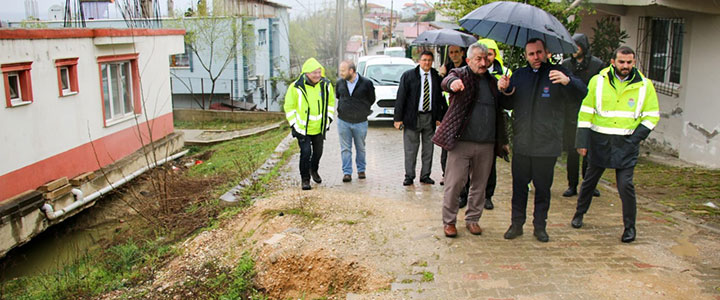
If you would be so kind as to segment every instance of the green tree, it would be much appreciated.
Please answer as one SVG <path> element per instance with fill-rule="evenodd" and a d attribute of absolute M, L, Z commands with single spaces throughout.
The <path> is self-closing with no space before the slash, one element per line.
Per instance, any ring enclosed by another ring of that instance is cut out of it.
<path fill-rule="evenodd" d="M 571 6 L 572 0 L 566 0 L 555 1 L 547 0 L 528 0 L 524 1 L 518 0 L 509 0 L 516 2 L 523 2 L 527 4 L 535 6 L 544 10 L 556 17 L 568 30 L 572 34 L 575 32 L 581 21 L 579 13 L 585 10 L 592 10 L 586 0 L 582 0 L 581 5 Z M 472 11 L 481 6 L 499 0 L 448 0 L 436 6 L 443 14 L 453 17 L 458 20 Z M 516 47 L 500 43 L 499 46 L 503 54 L 505 64 L 512 69 L 524 66 L 526 63 L 524 56 L 524 51 L 521 47 Z M 568 17 L 575 16 L 572 18 Z"/>
<path fill-rule="evenodd" d="M 613 56 L 614 52 L 629 36 L 625 30 L 621 30 L 618 22 L 612 18 L 608 17 L 604 17 L 596 22 L 596 25 L 593 29 L 594 36 L 591 44 L 592 54 L 604 61 L 606 65 L 610 63 L 610 60 Z"/>

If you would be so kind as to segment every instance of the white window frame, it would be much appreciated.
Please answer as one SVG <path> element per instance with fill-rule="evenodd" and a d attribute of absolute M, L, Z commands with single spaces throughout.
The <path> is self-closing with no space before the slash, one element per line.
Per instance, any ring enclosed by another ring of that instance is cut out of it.
<path fill-rule="evenodd" d="M 66 66 L 62 66 L 64 67 L 60 67 L 60 71 L 61 75 L 60 76 L 61 84 L 65 84 L 67 88 L 62 88 L 62 95 L 64 96 L 69 95 L 73 93 L 71 85 L 70 76 L 71 76 L 70 72 L 70 68 Z M 66 76 L 65 75 L 64 81 L 62 75 L 64 71 Z"/>
<path fill-rule="evenodd" d="M 8 84 L 10 85 L 12 84 L 10 78 L 11 77 L 15 77 L 15 89 L 17 93 L 16 97 L 12 98 L 12 95 L 10 100 L 13 105 L 21 104 L 26 101 L 22 101 L 22 92 L 21 81 L 21 77 L 19 72 L 9 72 L 8 75 Z M 7 87 L 10 88 L 10 86 Z"/>
<path fill-rule="evenodd" d="M 114 61 L 101 63 L 101 72 L 104 73 L 101 77 L 102 85 L 101 89 L 104 95 L 106 84 L 108 89 L 107 97 L 103 97 L 103 105 L 105 106 L 107 101 L 110 111 L 105 113 L 106 126 L 108 126 L 130 119 L 134 117 L 134 108 L 132 70 L 132 62 L 128 60 L 124 60 L 122 61 Z M 119 88 L 113 86 L 111 78 L 112 74 L 112 65 L 117 65 L 117 72 L 122 72 L 122 68 L 126 67 L 126 79 L 123 81 L 120 74 L 113 74 L 119 77 L 115 82 L 121 83 L 125 90 L 118 91 L 117 95 L 124 98 L 120 101 L 121 108 L 124 112 L 117 116 L 115 113 L 117 108 L 115 106 L 113 95 L 114 88 Z M 128 100 L 130 104 L 130 111 L 124 111 Z M 129 99 L 124 99 L 125 95 L 127 95 Z M 104 72 L 102 71 L 104 66 L 105 68 Z"/>

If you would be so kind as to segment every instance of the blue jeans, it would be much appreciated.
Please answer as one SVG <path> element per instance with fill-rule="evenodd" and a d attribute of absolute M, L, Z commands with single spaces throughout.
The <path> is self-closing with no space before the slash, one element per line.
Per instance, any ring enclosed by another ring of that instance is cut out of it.
<path fill-rule="evenodd" d="M 338 133 L 340 141 L 343 174 L 351 175 L 353 170 L 352 165 L 352 145 L 354 140 L 356 151 L 356 162 L 357 172 L 365 172 L 366 168 L 366 162 L 365 139 L 367 135 L 368 125 L 367 121 L 359 123 L 352 123 L 346 122 L 338 118 L 337 123 Z"/>

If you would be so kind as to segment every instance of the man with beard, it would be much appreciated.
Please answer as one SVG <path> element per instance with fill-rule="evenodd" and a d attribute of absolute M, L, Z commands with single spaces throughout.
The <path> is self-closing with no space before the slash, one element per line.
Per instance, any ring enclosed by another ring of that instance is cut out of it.
<path fill-rule="evenodd" d="M 478 223 L 483 211 L 485 196 L 485 188 L 497 145 L 507 149 L 503 112 L 497 100 L 502 95 L 497 91 L 497 79 L 486 71 L 489 64 L 487 58 L 488 48 L 481 44 L 472 44 L 468 50 L 467 67 L 452 69 L 442 83 L 442 88 L 451 94 L 450 106 L 433 140 L 438 145 L 448 151 L 448 156 L 442 214 L 445 237 L 453 237 L 457 236 L 456 221 L 457 213 L 459 208 L 457 198 L 469 178 L 470 184 L 467 210 L 465 214 L 466 227 L 472 235 L 481 235 L 482 229 Z"/>
<path fill-rule="evenodd" d="M 588 158 L 588 169 L 582 183 L 575 214 L 571 222 L 572 227 L 579 228 L 583 225 L 583 215 L 588 211 L 592 198 L 592 193 L 606 168 L 615 168 L 617 187 L 622 203 L 624 230 L 620 241 L 627 243 L 634 241 L 636 237 L 635 221 L 636 217 L 636 199 L 633 181 L 633 175 L 639 152 L 639 143 L 646 139 L 659 120 L 659 105 L 652 81 L 644 77 L 635 67 L 635 53 L 630 47 L 622 46 L 616 50 L 610 67 L 604 69 L 590 80 L 587 96 L 583 100 L 578 117 L 578 126 L 576 140 L 577 153 Z"/>
<path fill-rule="evenodd" d="M 577 117 L 580 107 L 580 102 L 569 101 L 566 109 L 563 138 L 564 149 L 567 151 L 567 171 L 568 189 L 561 195 L 565 197 L 569 197 L 577 195 L 577 191 L 580 156 L 575 149 L 575 137 L 577 125 Z M 597 74 L 604 67 L 604 63 L 598 58 L 592 55 L 589 46 L 588 38 L 583 33 L 575 33 L 572 38 L 580 49 L 569 58 L 563 60 L 562 66 L 570 71 L 587 85 L 592 77 Z M 582 176 L 585 177 L 587 168 L 587 159 L 582 159 Z M 598 197 L 601 195 L 598 189 L 593 190 L 593 196 Z"/>
<path fill-rule="evenodd" d="M 356 165 L 357 175 L 359 179 L 365 179 L 366 163 L 365 140 L 368 129 L 368 125 L 367 116 L 371 114 L 371 107 L 375 100 L 375 92 L 373 82 L 356 73 L 356 67 L 354 63 L 350 61 L 342 61 L 339 67 L 340 78 L 336 84 L 336 98 L 338 102 L 338 118 L 337 127 L 340 141 L 343 177 L 342 182 L 350 182 L 352 179 L 352 146 L 354 141 L 356 152 Z"/>
<path fill-rule="evenodd" d="M 543 39 L 532 38 L 526 42 L 525 53 L 528 66 L 516 70 L 511 78 L 504 76 L 498 81 L 498 88 L 507 96 L 501 103 L 505 109 L 513 109 L 513 153 L 511 167 L 513 184 L 511 225 L 503 237 L 507 239 L 513 239 L 523 234 L 522 228 L 525 223 L 528 197 L 528 184 L 532 182 L 535 188 L 534 211 L 533 217 L 534 235 L 540 242 L 549 242 L 549 237 L 546 231 L 547 218 L 551 197 L 550 189 L 553 181 L 555 163 L 562 150 L 562 137 L 563 117 L 566 101 L 580 101 L 587 91 L 586 85 L 561 66 L 547 63 L 547 51 Z"/>

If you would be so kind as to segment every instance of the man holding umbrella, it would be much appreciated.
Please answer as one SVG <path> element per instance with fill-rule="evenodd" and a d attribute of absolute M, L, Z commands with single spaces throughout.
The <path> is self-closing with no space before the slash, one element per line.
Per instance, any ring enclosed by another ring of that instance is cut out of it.
<path fill-rule="evenodd" d="M 562 144 L 563 117 L 567 101 L 581 101 L 588 89 L 585 84 L 560 65 L 555 65 L 547 63 L 547 52 L 545 42 L 538 38 L 532 38 L 525 44 L 525 55 L 528 65 L 515 71 L 512 77 L 503 76 L 498 83 L 498 87 L 507 97 L 501 103 L 505 109 L 514 109 L 513 130 L 513 153 L 511 170 L 513 179 L 512 212 L 511 225 L 504 235 L 505 239 L 513 239 L 523 234 L 523 228 L 526 218 L 528 191 L 528 185 L 531 181 L 535 186 L 534 213 L 534 235 L 541 242 L 549 241 L 546 226 L 551 195 L 550 190 L 552 184 L 556 159 L 561 154 Z"/>

